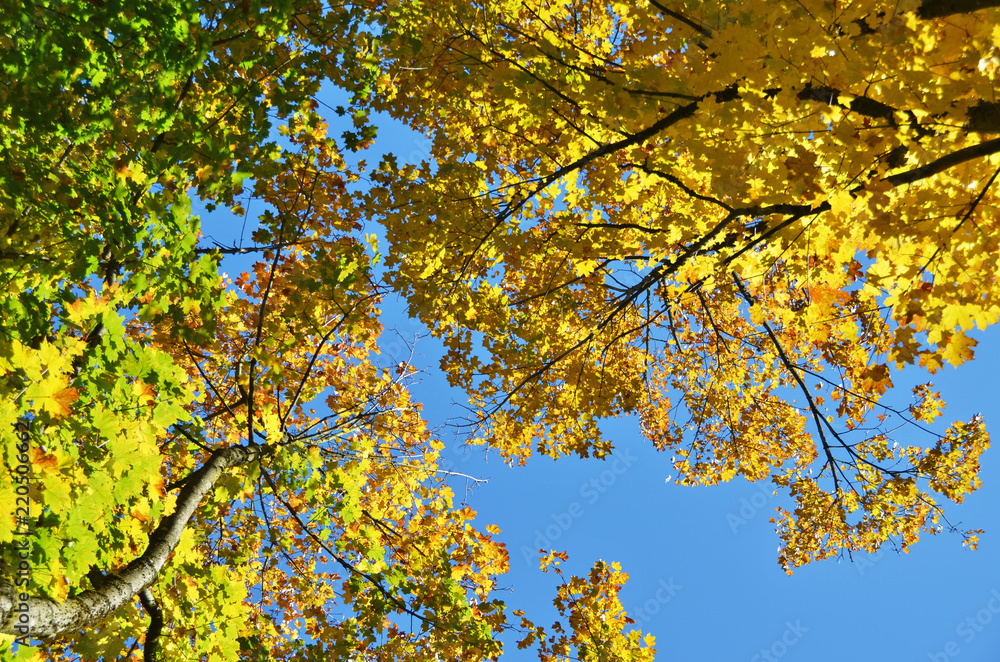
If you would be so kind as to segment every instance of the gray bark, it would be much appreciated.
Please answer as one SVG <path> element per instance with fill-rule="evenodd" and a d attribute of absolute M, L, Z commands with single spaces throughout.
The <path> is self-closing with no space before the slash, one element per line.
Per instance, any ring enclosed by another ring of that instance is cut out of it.
<path fill-rule="evenodd" d="M 0 579 L 0 633 L 40 638 L 78 631 L 112 614 L 153 583 L 179 541 L 182 532 L 194 513 L 202 497 L 212 488 L 219 477 L 230 468 L 252 462 L 271 453 L 271 446 L 262 445 L 253 447 L 235 446 L 214 452 L 203 466 L 191 474 L 178 495 L 175 512 L 164 519 L 151 535 L 148 547 L 142 555 L 131 562 L 119 573 L 106 575 L 100 587 L 85 591 L 60 603 L 48 598 L 20 594 L 10 582 Z M 27 634 L 20 627 L 27 625 Z"/>

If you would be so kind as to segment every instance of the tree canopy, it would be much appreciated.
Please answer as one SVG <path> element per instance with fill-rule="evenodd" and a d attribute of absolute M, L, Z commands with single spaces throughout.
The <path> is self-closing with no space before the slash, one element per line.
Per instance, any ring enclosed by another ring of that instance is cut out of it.
<path fill-rule="evenodd" d="M 618 598 L 626 573 L 600 560 L 586 577 L 566 577 L 554 600 L 563 620 L 544 628 L 495 592 L 509 561 L 501 535 L 453 497 L 439 439 L 421 415 L 421 389 L 407 362 L 388 366 L 378 353 L 383 297 L 399 294 L 448 349 L 440 369 L 469 395 L 471 441 L 520 464 L 535 454 L 603 458 L 613 449 L 598 423 L 635 414 L 649 443 L 671 455 L 680 484 L 767 480 L 795 504 L 774 518 L 785 570 L 845 552 L 909 545 L 942 528 L 945 501 L 959 502 L 979 486 L 978 459 L 990 442 L 982 417 L 956 422 L 939 436 L 928 425 L 946 412 L 930 381 L 916 388 L 909 409 L 884 404 L 895 372 L 908 365 L 930 373 L 974 359 L 974 336 L 1000 319 L 995 181 L 1000 170 L 1000 112 L 993 83 L 1000 69 L 1000 13 L 983 0 L 749 2 L 532 0 L 338 3 L 71 0 L 23 6 L 0 17 L 0 270 L 8 295 L 0 300 L 0 429 L 3 439 L 0 485 L 0 634 L 42 640 L 41 649 L 20 648 L 24 659 L 495 659 L 506 635 L 546 660 L 652 660 L 654 641 L 633 627 Z M 425 134 L 433 145 L 425 162 L 407 165 L 391 154 L 365 164 L 380 112 Z M 257 219 L 251 245 L 212 244 L 192 209 Z M 351 101 L 332 110 L 322 103 L 323 86 L 345 89 Z M 252 256 L 254 266 L 230 279 L 225 264 L 235 254 Z M 541 568 L 560 574 L 561 551 L 541 550 Z M 979 530 L 957 532 L 974 547 Z"/>

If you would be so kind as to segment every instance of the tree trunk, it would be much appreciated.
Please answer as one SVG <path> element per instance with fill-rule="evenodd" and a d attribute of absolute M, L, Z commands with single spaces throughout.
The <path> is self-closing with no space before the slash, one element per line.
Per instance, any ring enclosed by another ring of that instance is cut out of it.
<path fill-rule="evenodd" d="M 165 518 L 151 535 L 147 550 L 117 574 L 107 576 L 100 587 L 85 591 L 60 603 L 51 599 L 20 594 L 9 581 L 0 578 L 0 633 L 38 638 L 78 631 L 112 614 L 153 583 L 180 539 L 181 534 L 203 497 L 227 469 L 257 460 L 271 453 L 271 446 L 262 445 L 253 447 L 235 446 L 216 451 L 203 466 L 191 474 L 178 495 L 175 512 Z"/>

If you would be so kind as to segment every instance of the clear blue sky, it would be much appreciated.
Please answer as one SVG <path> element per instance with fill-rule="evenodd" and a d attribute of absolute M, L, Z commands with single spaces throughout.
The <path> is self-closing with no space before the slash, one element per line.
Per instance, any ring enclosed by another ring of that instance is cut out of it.
<path fill-rule="evenodd" d="M 510 572 L 501 584 L 510 590 L 501 595 L 511 608 L 524 608 L 537 624 L 549 625 L 556 616 L 552 603 L 558 578 L 538 571 L 536 549 L 543 547 L 569 551 L 568 573 L 585 574 L 595 560 L 618 561 L 631 577 L 621 597 L 637 627 L 656 636 L 658 658 L 695 661 L 840 660 L 1000 660 L 1000 485 L 1000 464 L 992 450 L 983 456 L 983 487 L 960 506 L 950 505 L 945 514 L 959 527 L 987 529 L 977 552 L 964 548 L 958 535 L 927 536 L 904 555 L 892 551 L 816 563 L 787 576 L 777 564 L 778 538 L 769 519 L 776 506 L 789 504 L 783 495 L 773 496 L 768 484 L 750 484 L 742 480 L 715 487 L 680 487 L 666 480 L 672 473 L 669 454 L 656 454 L 632 420 L 610 421 L 605 428 L 618 450 L 608 461 L 532 458 L 527 466 L 511 468 L 477 448 L 463 449 L 457 428 L 442 428 L 445 454 L 456 470 L 489 480 L 466 493 L 460 480 L 454 484 L 458 496 L 479 512 L 479 526 L 496 523 L 510 554 Z M 951 422 L 982 412 L 990 429 L 996 429 L 997 397 L 993 379 L 1000 371 L 1000 333 L 994 329 L 980 335 L 975 360 L 958 369 L 947 367 L 933 378 L 915 369 L 895 376 L 894 406 L 907 407 L 912 385 L 932 379 L 948 405 L 939 432 Z M 463 393 L 449 388 L 436 368 L 441 347 L 426 336 L 416 344 L 416 366 L 427 371 L 414 393 L 433 427 L 462 416 Z M 427 140 L 382 117 L 375 152 L 392 150 L 403 163 L 427 158 Z M 408 341 L 426 330 L 405 316 L 398 302 L 387 302 L 383 351 L 400 359 L 408 353 L 393 327 Z M 531 651 L 518 651 L 511 637 L 505 659 L 513 661 L 536 659 Z M 328 90 L 323 99 L 333 107 L 344 102 Z M 205 229 L 217 235 L 223 229 L 209 218 Z M 370 164 L 378 161 L 371 149 L 363 156 Z M 330 112 L 332 134 L 339 124 Z"/>
<path fill-rule="evenodd" d="M 957 535 L 926 536 L 905 555 L 889 551 L 815 563 L 787 576 L 777 563 L 778 538 L 769 519 L 775 507 L 789 502 L 763 485 L 739 480 L 720 486 L 692 488 L 665 482 L 671 471 L 669 454 L 656 453 L 631 420 L 611 422 L 606 428 L 618 450 L 609 461 L 532 458 L 526 466 L 510 468 L 476 448 L 463 452 L 447 434 L 448 454 L 459 471 L 490 479 L 466 496 L 483 524 L 497 523 L 510 553 L 509 605 L 528 610 L 539 624 L 549 624 L 556 616 L 552 603 L 557 579 L 536 569 L 538 546 L 569 551 L 567 571 L 583 575 L 596 559 L 620 562 L 630 577 L 621 599 L 639 628 L 657 637 L 658 659 L 707 660 L 768 660 L 761 650 L 778 660 L 998 660 L 1000 656 L 1000 517 L 996 504 L 1000 493 L 1000 463 L 993 451 L 983 455 L 983 487 L 960 505 L 946 509 L 951 522 L 985 530 L 978 552 L 968 550 Z M 982 337 L 976 360 L 956 370 L 949 367 L 934 377 L 935 387 L 949 403 L 950 421 L 983 412 L 990 424 L 997 399 L 991 381 L 1000 368 L 1000 334 L 992 330 Z M 431 423 L 462 415 L 460 409 L 449 407 L 449 397 L 461 403 L 461 392 L 451 391 L 432 370 L 416 392 Z M 898 403 L 908 403 L 912 385 L 927 379 L 916 371 L 896 376 Z M 416 346 L 429 366 L 436 364 L 434 340 L 424 339 Z M 508 660 L 536 659 L 527 652 L 509 647 Z"/>

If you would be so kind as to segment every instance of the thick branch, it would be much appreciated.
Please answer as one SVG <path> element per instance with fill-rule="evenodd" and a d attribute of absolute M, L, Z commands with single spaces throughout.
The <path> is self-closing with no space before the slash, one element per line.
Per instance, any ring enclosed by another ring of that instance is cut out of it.
<path fill-rule="evenodd" d="M 938 18 L 960 13 L 968 13 L 982 9 L 1000 6 L 1000 1 L 996 0 L 924 0 L 917 11 L 917 15 L 923 19 Z"/>
<path fill-rule="evenodd" d="M 255 461 L 271 453 L 271 446 L 235 446 L 216 451 L 202 467 L 194 472 L 178 495 L 174 513 L 164 519 L 151 535 L 147 550 L 118 573 L 104 577 L 101 586 L 69 598 L 62 603 L 46 598 L 29 596 L 23 601 L 9 582 L 0 583 L 0 633 L 22 635 L 22 631 L 15 629 L 20 615 L 27 613 L 28 635 L 38 638 L 86 629 L 91 624 L 108 617 L 153 583 L 178 543 L 182 532 L 193 515 L 202 497 L 212 488 L 219 477 L 228 469 Z"/>
<path fill-rule="evenodd" d="M 163 612 L 149 588 L 145 588 L 139 594 L 140 600 L 144 608 L 150 617 L 150 624 L 146 634 L 143 652 L 143 662 L 160 662 L 161 658 L 159 654 L 159 639 L 163 626 Z"/>
<path fill-rule="evenodd" d="M 801 100 L 815 101 L 844 109 L 865 117 L 886 120 L 893 129 L 899 126 L 897 114 L 906 116 L 910 128 L 914 130 L 918 139 L 936 134 L 934 130 L 920 124 L 918 120 L 911 110 L 901 110 L 866 96 L 857 96 L 847 102 L 841 99 L 841 91 L 829 86 L 816 86 L 809 84 L 800 91 L 797 96 Z M 967 109 L 964 130 L 971 133 L 1000 133 L 1000 103 L 981 100 Z"/>
<path fill-rule="evenodd" d="M 677 108 L 647 127 L 616 142 L 607 144 L 587 154 L 573 162 L 559 169 L 543 179 L 543 184 L 537 188 L 540 190 L 562 177 L 575 171 L 603 156 L 615 153 L 623 149 L 642 143 L 681 121 L 694 116 L 699 104 L 706 99 L 713 98 L 718 103 L 722 103 L 740 98 L 737 85 L 732 85 L 718 92 L 706 94 L 697 100 Z"/>
<path fill-rule="evenodd" d="M 817 101 L 850 110 L 867 117 L 884 119 L 895 127 L 897 123 L 895 117 L 896 109 L 876 100 L 862 96 L 856 97 L 848 103 L 842 102 L 840 98 L 841 92 L 829 86 L 814 86 L 810 84 L 801 90 L 797 95 L 799 99 Z"/>
<path fill-rule="evenodd" d="M 932 162 L 911 170 L 884 178 L 893 186 L 911 183 L 930 177 L 962 163 L 978 158 L 991 155 L 1000 152 L 1000 137 L 968 147 L 957 150 Z"/>

